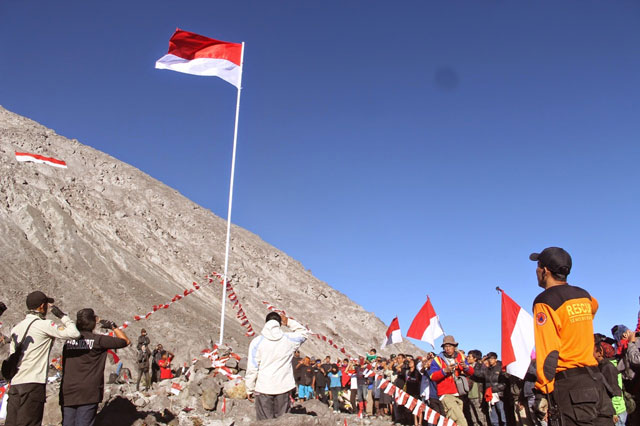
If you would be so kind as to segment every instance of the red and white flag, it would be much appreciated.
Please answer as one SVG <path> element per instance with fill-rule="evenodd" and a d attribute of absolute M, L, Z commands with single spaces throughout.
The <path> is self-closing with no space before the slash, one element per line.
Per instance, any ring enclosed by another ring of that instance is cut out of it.
<path fill-rule="evenodd" d="M 501 355 L 503 368 L 506 368 L 506 372 L 523 380 L 531 361 L 532 355 L 535 345 L 533 317 L 509 297 L 504 291 L 500 290 L 502 294 L 502 353 Z"/>
<path fill-rule="evenodd" d="M 434 347 L 435 339 L 445 334 L 440 324 L 439 318 L 436 314 L 428 296 L 427 300 L 414 319 L 407 333 L 407 336 L 412 338 L 430 343 Z"/>
<path fill-rule="evenodd" d="M 182 390 L 182 386 L 178 383 L 172 383 L 170 390 L 171 393 L 175 395 L 179 395 L 180 391 Z"/>
<path fill-rule="evenodd" d="M 242 53 L 243 45 L 239 43 L 232 43 L 213 39 L 177 28 L 170 39 L 168 53 L 156 61 L 155 68 L 160 69 L 166 69 L 201 76 L 217 76 L 240 89 L 242 66 Z"/>
<path fill-rule="evenodd" d="M 392 321 L 386 332 L 385 339 L 382 344 L 381 348 L 384 348 L 389 345 L 398 343 L 402 342 L 402 337 L 398 319 L 396 316 Z"/>
<path fill-rule="evenodd" d="M 19 162 L 32 162 L 50 165 L 51 166 L 61 168 L 67 168 L 66 162 L 61 160 L 50 157 L 46 157 L 38 154 L 18 152 L 15 152 L 16 160 Z"/>

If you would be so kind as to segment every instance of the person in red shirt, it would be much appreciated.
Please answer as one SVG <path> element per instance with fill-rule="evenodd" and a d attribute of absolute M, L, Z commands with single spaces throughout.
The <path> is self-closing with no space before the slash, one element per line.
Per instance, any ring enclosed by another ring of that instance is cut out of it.
<path fill-rule="evenodd" d="M 174 357 L 172 353 L 164 351 L 161 356 L 161 359 L 157 362 L 160 369 L 160 380 L 168 379 L 172 379 L 174 376 L 171 370 L 171 363 Z"/>

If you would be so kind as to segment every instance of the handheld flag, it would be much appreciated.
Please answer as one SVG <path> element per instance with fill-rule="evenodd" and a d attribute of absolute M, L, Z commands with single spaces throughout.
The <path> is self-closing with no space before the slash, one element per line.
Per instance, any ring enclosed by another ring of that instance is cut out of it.
<path fill-rule="evenodd" d="M 534 324 L 533 317 L 523 309 L 502 290 L 498 288 L 502 296 L 502 346 L 501 355 L 503 368 L 506 368 L 506 372 L 523 380 L 531 361 L 531 356 L 535 346 L 534 329 Z"/>
<path fill-rule="evenodd" d="M 383 342 L 381 347 L 382 349 L 389 345 L 402 342 L 402 337 L 398 319 L 396 316 L 392 321 L 389 327 L 386 332 L 385 338 Z"/>
<path fill-rule="evenodd" d="M 242 51 L 243 47 L 241 43 L 232 43 L 213 39 L 177 28 L 170 39 L 168 53 L 156 61 L 155 68 L 160 69 L 166 69 L 201 76 L 217 76 L 240 89 L 242 66 Z"/>
<path fill-rule="evenodd" d="M 427 300 L 414 319 L 407 333 L 407 336 L 412 338 L 430 343 L 432 347 L 435 347 L 434 343 L 436 338 L 445 335 L 438 318 L 428 296 Z"/>

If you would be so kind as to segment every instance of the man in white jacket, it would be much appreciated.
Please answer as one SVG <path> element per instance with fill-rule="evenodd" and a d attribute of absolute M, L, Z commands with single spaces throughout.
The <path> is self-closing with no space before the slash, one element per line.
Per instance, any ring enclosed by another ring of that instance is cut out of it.
<path fill-rule="evenodd" d="M 266 318 L 266 323 L 260 335 L 252 340 L 248 353 L 249 360 L 245 380 L 246 387 L 249 401 L 253 401 L 255 394 L 256 412 L 257 420 L 276 418 L 288 412 L 290 408 L 290 393 L 295 387 L 292 360 L 294 353 L 307 338 L 309 333 L 307 329 L 296 321 L 271 311 Z M 287 333 L 282 331 L 281 326 L 288 326 L 293 332 Z"/>

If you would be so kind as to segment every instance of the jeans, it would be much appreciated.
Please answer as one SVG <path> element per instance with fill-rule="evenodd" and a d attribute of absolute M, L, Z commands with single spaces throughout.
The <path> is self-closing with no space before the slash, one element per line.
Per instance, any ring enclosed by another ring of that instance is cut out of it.
<path fill-rule="evenodd" d="M 506 415 L 504 409 L 504 404 L 502 400 L 498 400 L 493 406 L 490 406 L 489 410 L 490 418 L 492 426 L 499 426 L 498 416 L 500 417 L 500 421 L 506 426 Z"/>
<path fill-rule="evenodd" d="M 93 426 L 95 423 L 98 405 L 96 402 L 95 404 L 91 404 L 75 406 L 66 406 L 62 407 L 63 421 L 63 426 Z"/>
<path fill-rule="evenodd" d="M 627 418 L 627 413 L 626 411 L 619 414 L 617 414 L 618 418 L 618 422 L 614 425 L 617 426 L 625 426 Z"/>

